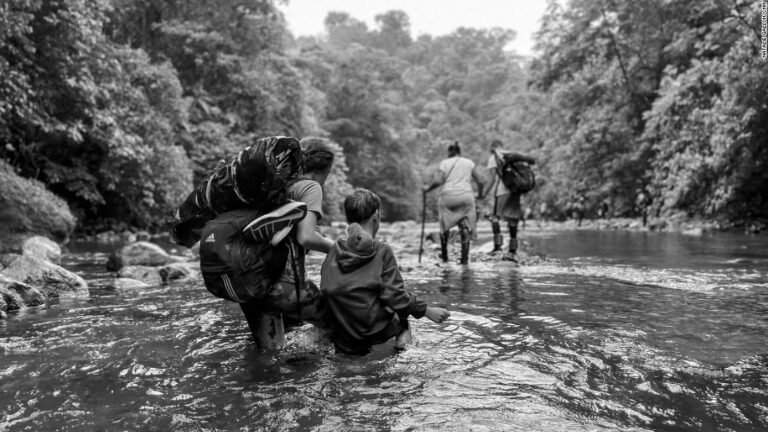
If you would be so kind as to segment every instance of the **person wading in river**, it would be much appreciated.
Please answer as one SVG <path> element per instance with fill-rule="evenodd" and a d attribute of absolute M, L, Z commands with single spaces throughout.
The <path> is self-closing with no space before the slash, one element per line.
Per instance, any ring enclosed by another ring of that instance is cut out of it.
<path fill-rule="evenodd" d="M 424 189 L 424 194 L 442 185 L 438 203 L 440 228 L 441 258 L 443 262 L 448 262 L 448 244 L 450 229 L 458 225 L 461 239 L 461 249 L 460 264 L 468 264 L 470 244 L 471 239 L 476 231 L 477 214 L 475 200 L 471 182 L 473 180 L 477 183 L 478 191 L 483 191 L 483 185 L 476 171 L 474 162 L 461 156 L 461 152 L 458 142 L 448 146 L 448 158 L 440 162 L 438 176 L 433 183 Z"/>
<path fill-rule="evenodd" d="M 516 254 L 518 247 L 517 235 L 518 231 L 518 223 L 523 216 L 521 205 L 521 194 L 513 192 L 502 182 L 498 173 L 497 167 L 504 158 L 534 164 L 536 160 L 522 154 L 504 151 L 502 141 L 494 140 L 490 146 L 491 155 L 488 160 L 487 167 L 493 179 L 489 186 L 488 192 L 493 191 L 492 202 L 492 207 L 488 213 L 492 226 L 494 246 L 492 253 L 502 252 L 503 240 L 501 232 L 500 221 L 505 220 L 508 226 L 510 241 L 507 253 L 504 254 L 502 259 L 510 261 L 517 262 Z"/>
<path fill-rule="evenodd" d="M 404 288 L 404 282 L 399 270 L 397 262 L 390 246 L 375 240 L 380 224 L 380 212 L 381 200 L 377 195 L 367 189 L 358 189 L 344 200 L 345 213 L 349 224 L 346 237 L 339 239 L 331 249 L 322 265 L 321 272 L 321 287 L 326 294 L 333 325 L 332 339 L 338 353 L 364 355 L 370 352 L 372 346 L 396 337 L 396 348 L 401 349 L 410 341 L 411 335 L 407 319 L 409 315 L 417 319 L 425 316 L 438 324 L 451 316 L 447 309 L 429 306 Z"/>
<path fill-rule="evenodd" d="M 304 260 L 306 250 L 314 250 L 327 253 L 333 244 L 331 240 L 320 235 L 317 229 L 317 223 L 322 216 L 322 207 L 323 195 L 322 186 L 330 173 L 334 158 L 334 153 L 321 138 L 305 138 L 300 141 L 305 162 L 305 172 L 303 177 L 288 187 L 288 199 L 306 203 L 307 214 L 297 225 L 290 239 L 298 245 L 299 256 L 295 264 L 299 280 L 295 280 L 293 264 L 289 259 L 281 277 L 266 294 L 264 298 L 256 302 L 240 304 L 252 331 L 256 335 L 259 331 L 261 313 L 278 313 L 295 320 L 307 320 L 321 326 L 327 326 L 325 301 L 317 285 L 305 277 Z"/>

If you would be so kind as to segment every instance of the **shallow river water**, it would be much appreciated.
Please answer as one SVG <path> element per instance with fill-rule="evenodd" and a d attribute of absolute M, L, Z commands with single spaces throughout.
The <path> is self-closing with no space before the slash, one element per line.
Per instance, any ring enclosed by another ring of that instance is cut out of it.
<path fill-rule="evenodd" d="M 63 264 L 90 280 L 89 298 L 63 298 L 47 307 L 28 309 L 0 321 L 0 431 L 109 430 L 196 431 L 200 430 L 439 431 L 768 431 L 768 237 L 719 233 L 695 237 L 666 233 L 573 231 L 539 231 L 532 228 L 521 233 L 532 249 L 551 258 L 540 264 L 517 267 L 475 253 L 471 266 L 439 265 L 431 251 L 419 266 L 411 246 L 392 242 L 404 268 L 408 288 L 431 303 L 449 308 L 453 316 L 439 326 L 425 319 L 413 321 L 414 343 L 403 353 L 394 353 L 391 341 L 364 358 L 335 355 L 327 346 L 294 339 L 287 350 L 265 354 L 256 349 L 238 307 L 208 295 L 199 279 L 136 291 L 106 289 L 110 275 L 103 271 L 107 249 L 85 244 L 72 244 Z M 418 243 L 418 231 L 407 237 Z M 316 271 L 318 257 L 309 260 Z"/>

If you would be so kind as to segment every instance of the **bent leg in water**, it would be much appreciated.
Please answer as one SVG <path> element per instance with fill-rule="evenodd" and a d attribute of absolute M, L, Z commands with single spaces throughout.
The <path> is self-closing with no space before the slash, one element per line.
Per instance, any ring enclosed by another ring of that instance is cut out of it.
<path fill-rule="evenodd" d="M 297 302 L 297 294 L 296 285 L 282 281 L 276 283 L 263 299 L 259 301 L 261 310 L 280 313 L 284 316 L 303 321 L 309 322 L 323 328 L 328 327 L 328 320 L 327 307 L 325 298 L 317 285 L 310 280 L 306 280 L 299 290 L 299 298 Z"/>

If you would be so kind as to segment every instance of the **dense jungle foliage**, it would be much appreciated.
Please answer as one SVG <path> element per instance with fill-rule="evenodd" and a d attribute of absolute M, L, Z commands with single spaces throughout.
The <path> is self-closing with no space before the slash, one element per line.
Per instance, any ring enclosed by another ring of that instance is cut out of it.
<path fill-rule="evenodd" d="M 0 0 L 0 157 L 14 167 L 19 175 L 40 180 L 76 210 L 81 229 L 159 228 L 200 177 L 222 157 L 234 153 L 256 137 L 268 135 L 325 136 L 338 144 L 338 162 L 326 188 L 326 207 L 331 219 L 340 219 L 339 199 L 354 186 L 371 188 L 382 196 L 387 220 L 417 219 L 421 206 L 421 187 L 451 142 L 459 141 L 466 155 L 484 166 L 490 141 L 499 138 L 510 148 L 537 157 L 539 186 L 525 201 L 533 208 L 546 201 L 553 217 L 563 217 L 575 198 L 583 196 L 589 213 L 604 204 L 615 217 L 636 215 L 635 199 L 641 189 L 651 195 L 654 214 L 739 221 L 768 217 L 768 65 L 760 57 L 760 11 L 755 2 L 736 0 L 641 0 L 633 3 L 610 0 L 570 0 L 567 4 L 551 3 L 537 35 L 537 57 L 528 60 L 504 49 L 515 35 L 512 30 L 461 28 L 448 35 L 411 37 L 409 17 L 399 10 L 377 15 L 375 29 L 346 13 L 334 12 L 325 17 L 326 35 L 294 39 L 273 0 Z"/>

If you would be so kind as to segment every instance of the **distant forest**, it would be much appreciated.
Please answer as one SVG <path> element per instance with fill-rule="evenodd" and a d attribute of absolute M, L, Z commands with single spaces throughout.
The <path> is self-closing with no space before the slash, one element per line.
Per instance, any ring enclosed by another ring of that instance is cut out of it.
<path fill-rule="evenodd" d="M 376 16 L 374 29 L 347 13 L 333 12 L 324 17 L 325 36 L 294 38 L 273 0 L 0 0 L 0 157 L 21 176 L 38 179 L 70 204 L 83 230 L 114 228 L 158 228 L 207 170 L 258 137 L 270 135 L 325 136 L 339 146 L 334 174 L 326 186 L 326 207 L 331 219 L 341 219 L 338 202 L 353 187 L 367 187 L 382 195 L 386 220 L 417 219 L 421 208 L 421 187 L 454 140 L 477 164 L 486 164 L 489 142 L 500 138 L 508 148 L 537 157 L 538 186 L 524 201 L 534 209 L 545 201 L 555 217 L 564 217 L 572 201 L 583 196 L 589 217 L 605 202 L 613 216 L 636 216 L 635 199 L 641 189 L 651 196 L 653 216 L 715 219 L 735 224 L 768 217 L 768 63 L 760 58 L 760 2 L 736 0 L 570 0 L 565 6 L 552 1 L 536 36 L 537 57 L 529 59 L 504 50 L 515 35 L 514 30 L 461 28 L 446 36 L 411 36 L 409 17 L 397 9 Z"/>

